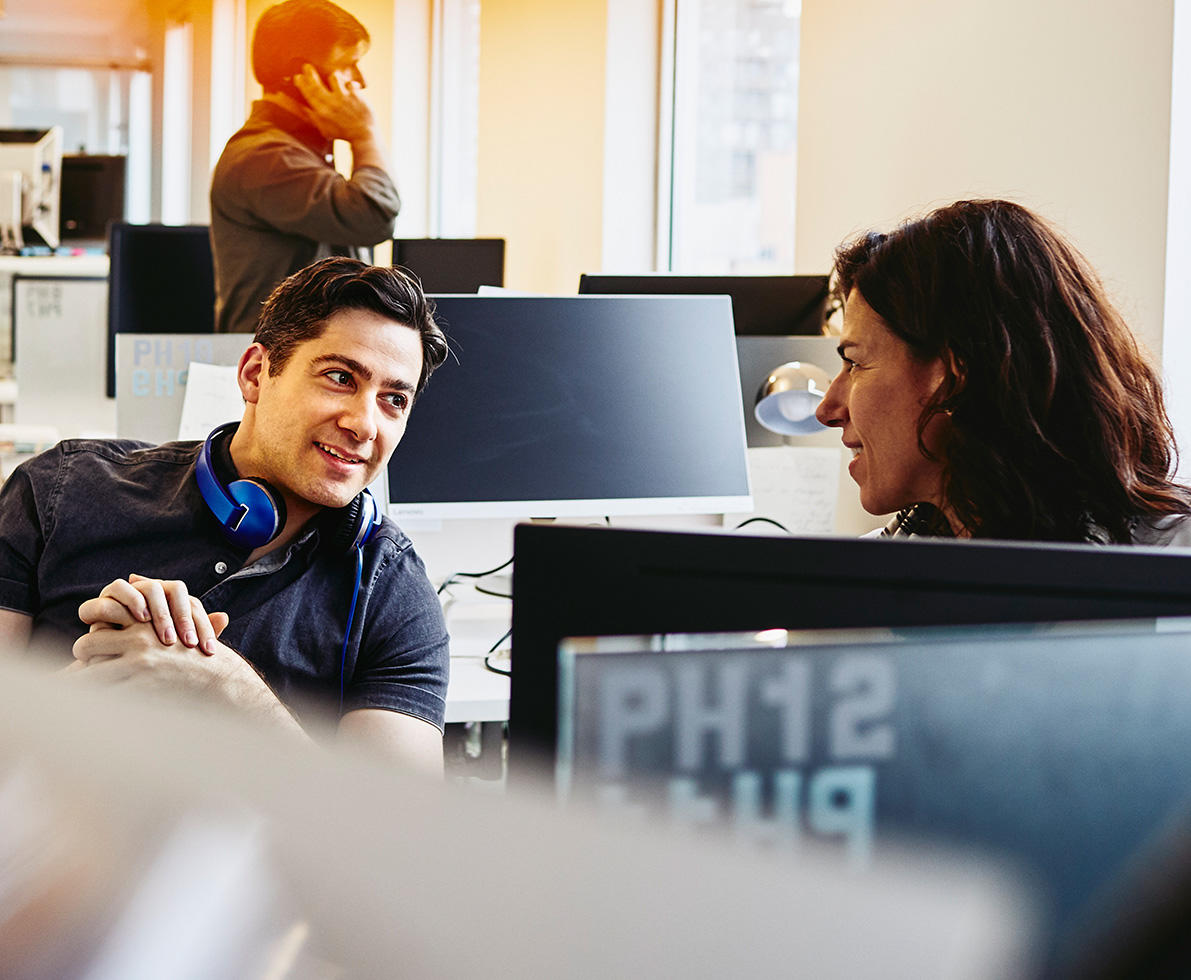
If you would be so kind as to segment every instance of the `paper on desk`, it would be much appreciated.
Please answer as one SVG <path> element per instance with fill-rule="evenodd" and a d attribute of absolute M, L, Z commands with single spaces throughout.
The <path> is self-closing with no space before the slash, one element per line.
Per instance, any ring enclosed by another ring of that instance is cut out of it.
<path fill-rule="evenodd" d="M 774 446 L 749 448 L 747 452 L 755 515 L 777 521 L 793 534 L 834 533 L 841 464 L 841 451 L 837 448 Z"/>
<path fill-rule="evenodd" d="M 204 440 L 218 425 L 240 419 L 243 413 L 244 403 L 237 381 L 238 366 L 216 365 L 190 361 L 188 370 L 178 435 L 179 440 Z"/>

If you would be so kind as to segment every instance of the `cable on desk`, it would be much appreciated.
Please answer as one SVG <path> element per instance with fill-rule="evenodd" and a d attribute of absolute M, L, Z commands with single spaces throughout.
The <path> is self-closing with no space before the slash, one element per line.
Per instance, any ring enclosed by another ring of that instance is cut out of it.
<path fill-rule="evenodd" d="M 484 665 L 488 670 L 503 676 L 511 676 L 511 669 L 497 666 L 491 661 L 491 655 L 486 655 L 484 658 Z"/>
<path fill-rule="evenodd" d="M 489 649 L 484 658 L 484 666 L 491 671 L 506 676 L 511 676 L 511 669 L 495 666 L 492 660 L 492 655 L 503 642 L 511 636 L 512 628 L 509 628 Z"/>
<path fill-rule="evenodd" d="M 773 525 L 789 535 L 791 533 L 789 529 L 777 521 L 766 517 L 754 516 L 736 525 L 734 529 L 740 529 L 754 522 L 761 522 Z"/>
<path fill-rule="evenodd" d="M 478 579 L 486 577 L 500 571 L 513 564 L 514 558 L 511 557 L 501 564 L 493 568 L 479 572 L 455 572 L 448 576 L 439 587 L 436 591 L 440 594 L 451 585 L 456 583 L 457 580 L 463 578 L 471 578 Z M 509 598 L 506 595 L 501 597 Z"/>

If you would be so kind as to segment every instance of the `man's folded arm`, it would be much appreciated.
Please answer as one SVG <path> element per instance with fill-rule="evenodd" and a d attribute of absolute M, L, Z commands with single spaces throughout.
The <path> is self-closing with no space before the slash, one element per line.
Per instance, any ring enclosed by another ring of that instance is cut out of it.
<path fill-rule="evenodd" d="M 443 773 L 443 750 L 442 733 L 430 722 L 414 716 L 387 709 L 364 708 L 349 711 L 342 716 L 339 726 L 339 735 L 341 740 L 400 765 L 404 769 L 441 777 Z"/>
<path fill-rule="evenodd" d="M 32 617 L 25 613 L 7 609 L 0 609 L 0 653 L 6 654 L 14 652 L 23 652 L 28 644 L 32 627 Z"/>

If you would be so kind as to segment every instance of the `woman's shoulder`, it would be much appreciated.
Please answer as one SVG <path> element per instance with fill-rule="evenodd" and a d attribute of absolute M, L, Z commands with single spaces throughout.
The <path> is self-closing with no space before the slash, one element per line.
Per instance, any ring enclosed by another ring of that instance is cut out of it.
<path fill-rule="evenodd" d="M 1191 547 L 1191 514 L 1175 514 L 1153 519 L 1139 519 L 1133 531 L 1133 544 L 1157 547 Z"/>

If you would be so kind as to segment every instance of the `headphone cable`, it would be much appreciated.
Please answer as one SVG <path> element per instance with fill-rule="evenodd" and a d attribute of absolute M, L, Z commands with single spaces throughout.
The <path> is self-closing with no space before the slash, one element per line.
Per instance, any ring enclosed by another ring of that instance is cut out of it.
<path fill-rule="evenodd" d="M 339 714 L 342 715 L 342 710 L 345 680 L 346 656 L 361 583 L 363 562 L 362 547 L 355 547 L 356 574 L 352 598 L 349 610 L 341 655 L 341 665 L 339 683 Z"/>

